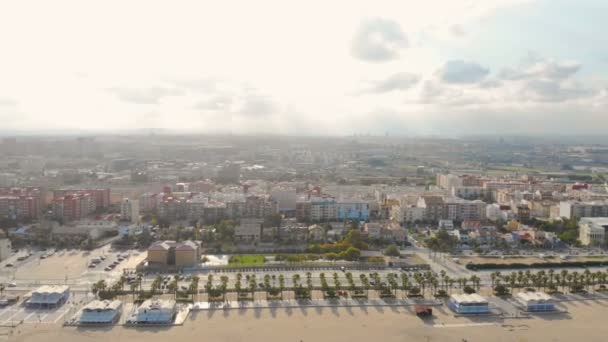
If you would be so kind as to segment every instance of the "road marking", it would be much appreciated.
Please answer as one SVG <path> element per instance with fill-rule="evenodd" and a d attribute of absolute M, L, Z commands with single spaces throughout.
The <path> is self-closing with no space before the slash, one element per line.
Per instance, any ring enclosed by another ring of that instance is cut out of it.
<path fill-rule="evenodd" d="M 472 323 L 452 324 L 436 324 L 432 326 L 435 328 L 455 328 L 466 327 L 487 326 L 498 326 L 498 324 L 497 323 L 493 323 L 487 322 L 489 323 Z"/>

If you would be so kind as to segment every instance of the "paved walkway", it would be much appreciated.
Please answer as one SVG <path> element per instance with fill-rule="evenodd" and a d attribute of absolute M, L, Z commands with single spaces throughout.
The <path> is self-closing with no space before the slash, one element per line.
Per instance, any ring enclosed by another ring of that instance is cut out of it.
<path fill-rule="evenodd" d="M 418 304 L 430 305 L 435 306 L 444 304 L 438 300 L 427 300 L 417 302 L 409 299 L 387 301 L 378 299 L 364 300 L 342 299 L 334 300 L 321 300 L 299 301 L 294 300 L 272 301 L 239 301 L 217 302 L 199 302 L 192 304 L 191 310 L 242 309 L 288 308 L 313 307 L 376 307 L 380 306 L 387 307 L 400 307 Z"/>

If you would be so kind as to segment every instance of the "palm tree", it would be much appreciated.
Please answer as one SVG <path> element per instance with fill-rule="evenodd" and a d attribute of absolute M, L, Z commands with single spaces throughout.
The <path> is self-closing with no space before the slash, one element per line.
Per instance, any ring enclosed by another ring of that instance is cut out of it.
<path fill-rule="evenodd" d="M 192 277 L 191 283 L 189 287 L 189 291 L 192 296 L 192 300 L 194 303 L 195 297 L 195 293 L 197 296 L 199 291 L 198 286 L 200 279 L 198 276 L 193 276 L 195 277 Z"/>
<path fill-rule="evenodd" d="M 310 295 L 312 295 L 313 285 L 312 279 L 312 275 L 311 272 L 307 272 L 306 274 L 307 280 L 307 284 L 308 290 Z"/>
<path fill-rule="evenodd" d="M 280 274 L 279 277 L 279 287 L 281 295 L 281 299 L 283 299 L 283 294 L 285 287 L 285 279 L 283 274 Z"/>
<path fill-rule="evenodd" d="M 249 287 L 252 295 L 252 299 L 254 298 L 255 290 L 257 286 L 256 282 L 256 278 L 255 274 L 251 276 L 249 282 Z"/>
<path fill-rule="evenodd" d="M 138 283 L 133 282 L 131 283 L 130 284 L 130 291 L 132 295 L 133 301 L 135 297 L 135 293 L 138 285 L 136 284 Z"/>
<path fill-rule="evenodd" d="M 409 276 L 405 273 L 401 273 L 401 280 L 402 290 L 404 291 L 408 291 L 410 287 L 410 285 Z"/>

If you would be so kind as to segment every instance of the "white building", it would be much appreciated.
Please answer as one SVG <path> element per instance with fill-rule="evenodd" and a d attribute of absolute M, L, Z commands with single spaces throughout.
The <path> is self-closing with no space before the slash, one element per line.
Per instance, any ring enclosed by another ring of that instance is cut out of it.
<path fill-rule="evenodd" d="M 242 241 L 259 241 L 261 236 L 262 230 L 262 224 L 263 220 L 254 218 L 245 218 L 241 220 L 239 225 L 235 227 L 235 239 Z"/>
<path fill-rule="evenodd" d="M 143 302 L 127 320 L 128 324 L 146 325 L 147 324 L 171 324 L 173 321 L 177 312 L 176 302 L 173 300 L 168 300 L 150 299 Z"/>
<path fill-rule="evenodd" d="M 134 223 L 138 223 L 140 218 L 139 213 L 139 201 L 127 198 L 124 198 L 121 204 L 121 217 L 123 220 L 127 220 Z"/>
<path fill-rule="evenodd" d="M 489 304 L 487 300 L 483 297 L 478 294 L 474 293 L 475 294 L 452 294 L 449 301 L 448 306 L 455 312 L 461 314 L 480 314 L 489 313 Z"/>
<path fill-rule="evenodd" d="M 111 301 L 105 300 L 102 301 L 98 300 L 94 300 L 86 305 L 82 310 L 81 314 L 78 320 L 78 324 L 112 324 L 117 322 L 120 317 L 122 308 L 122 302 L 118 300 Z"/>
<path fill-rule="evenodd" d="M 608 217 L 585 217 L 580 219 L 579 224 L 579 239 L 582 245 L 598 244 L 603 245 L 606 241 L 606 229 L 608 229 Z"/>
<path fill-rule="evenodd" d="M 569 218 L 594 217 L 608 217 L 608 202 L 602 201 L 593 202 L 567 201 L 561 201 L 560 206 L 559 213 L 561 217 Z"/>
<path fill-rule="evenodd" d="M 59 306 L 66 302 L 69 297 L 69 287 L 64 285 L 45 285 L 30 293 L 30 298 L 27 300 L 26 305 L 34 307 L 40 307 L 44 308 L 55 307 Z"/>
<path fill-rule="evenodd" d="M 516 295 L 516 301 L 520 303 L 524 307 L 525 311 L 534 312 L 540 312 L 555 311 L 555 305 L 554 301 L 551 296 L 545 293 L 541 292 L 521 292 Z"/>

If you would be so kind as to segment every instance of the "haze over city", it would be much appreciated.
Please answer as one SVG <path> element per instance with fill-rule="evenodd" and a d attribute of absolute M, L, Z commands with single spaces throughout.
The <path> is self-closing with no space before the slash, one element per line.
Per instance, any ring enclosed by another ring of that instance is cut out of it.
<path fill-rule="evenodd" d="M 167 0 L 45 1 L 22 0 L 0 4 L 0 342 L 162 341 L 265 342 L 446 341 L 450 342 L 605 341 L 608 288 L 608 48 L 603 32 L 608 30 L 608 2 L 604 0 L 247 1 Z"/>

